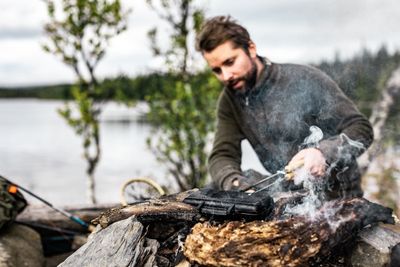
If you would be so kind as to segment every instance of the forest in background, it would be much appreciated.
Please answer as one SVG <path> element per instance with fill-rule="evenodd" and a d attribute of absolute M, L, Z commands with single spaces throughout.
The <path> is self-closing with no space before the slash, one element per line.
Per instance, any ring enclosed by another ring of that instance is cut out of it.
<path fill-rule="evenodd" d="M 340 59 L 340 54 L 336 54 L 335 60 L 329 61 L 323 61 L 318 64 L 311 64 L 325 72 L 337 82 L 342 90 L 354 101 L 362 112 L 369 118 L 373 104 L 378 100 L 389 76 L 392 72 L 400 63 L 400 52 L 389 53 L 384 44 L 378 51 L 372 52 L 364 48 L 360 52 L 349 59 L 344 60 Z M 145 101 L 154 95 L 168 89 L 172 83 L 177 81 L 180 77 L 174 77 L 171 73 L 153 72 L 154 73 L 143 74 L 132 77 L 121 75 L 116 77 L 103 79 L 100 84 L 102 94 L 98 96 L 105 100 L 125 102 Z M 11 87 L 13 88 L 0 87 L 0 98 L 28 98 L 49 99 L 68 100 L 72 99 L 72 84 L 56 84 L 58 85 Z M 387 131 L 390 135 L 391 139 L 400 140 L 400 130 L 398 121 L 400 121 L 400 106 L 395 104 L 388 119 Z M 200 83 L 213 74 L 208 70 L 206 70 L 192 75 L 192 79 Z"/>

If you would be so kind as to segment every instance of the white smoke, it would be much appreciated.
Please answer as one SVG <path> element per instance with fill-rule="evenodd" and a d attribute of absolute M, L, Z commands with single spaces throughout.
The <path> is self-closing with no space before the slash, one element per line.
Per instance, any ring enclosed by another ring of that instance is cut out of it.
<path fill-rule="evenodd" d="M 339 138 L 341 144 L 338 148 L 337 161 L 331 164 L 327 171 L 327 175 L 324 177 L 315 177 L 303 168 L 301 168 L 295 171 L 294 183 L 297 185 L 303 184 L 303 188 L 307 190 L 308 195 L 303 198 L 301 203 L 293 205 L 287 205 L 285 211 L 284 210 L 285 215 L 294 215 L 307 217 L 310 221 L 314 221 L 322 217 L 324 217 L 329 224 L 332 230 L 336 230 L 342 223 L 351 219 L 351 215 L 338 218 L 333 215 L 342 207 L 332 206 L 336 202 L 327 201 L 326 190 L 328 181 L 327 181 L 330 171 L 337 166 L 339 161 L 345 165 L 353 160 L 354 156 L 354 149 L 361 150 L 365 149 L 362 143 L 351 139 L 345 134 L 340 134 Z M 304 139 L 305 145 L 316 144 L 322 139 L 323 135 L 321 130 L 315 126 L 311 126 L 310 129 L 311 135 Z M 342 172 L 346 171 L 348 167 L 344 167 L 341 171 Z M 332 218 L 336 218 L 333 221 Z"/>

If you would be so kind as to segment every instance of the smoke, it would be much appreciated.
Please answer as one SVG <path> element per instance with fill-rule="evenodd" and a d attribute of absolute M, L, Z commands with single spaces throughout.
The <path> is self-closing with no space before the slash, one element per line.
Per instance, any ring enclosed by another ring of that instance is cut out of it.
<path fill-rule="evenodd" d="M 317 219 L 319 215 L 319 210 L 325 198 L 324 195 L 324 189 L 323 191 L 324 183 L 321 178 L 315 177 L 303 168 L 296 172 L 294 180 L 295 185 L 299 185 L 302 184 L 303 188 L 307 191 L 307 195 L 302 199 L 301 203 L 295 203 L 294 205 L 290 205 L 286 206 L 284 213 L 287 215 L 292 215 L 303 216 L 307 217 L 311 222 Z"/>
<path fill-rule="evenodd" d="M 350 138 L 345 134 L 339 134 L 339 145 L 337 149 L 336 161 L 330 164 L 324 177 L 315 177 L 302 167 L 295 172 L 294 185 L 302 185 L 308 194 L 299 203 L 287 205 L 283 214 L 290 216 L 303 216 L 307 218 L 311 221 L 315 221 L 321 218 L 325 218 L 334 232 L 342 223 L 352 219 L 351 215 L 342 216 L 340 217 L 334 216 L 342 207 L 333 205 L 334 201 L 330 201 L 329 192 L 331 190 L 330 185 L 331 180 L 335 179 L 339 180 L 339 188 L 335 188 L 337 195 L 342 194 L 348 190 L 349 182 L 346 176 L 350 173 L 346 173 L 349 169 L 348 165 L 354 164 L 355 157 L 359 152 L 365 150 L 363 144 Z M 306 138 L 304 146 L 308 148 L 310 143 L 317 144 L 322 138 L 322 131 L 310 127 L 311 135 Z M 332 171 L 337 170 L 339 166 L 341 166 L 337 172 Z M 330 176 L 335 174 L 335 178 Z"/>
<path fill-rule="evenodd" d="M 361 142 L 353 140 L 345 134 L 342 132 L 339 136 L 340 144 L 337 149 L 337 157 L 336 155 L 337 160 L 331 163 L 330 166 L 329 171 L 338 166 L 348 165 L 352 163 L 355 159 L 354 155 L 358 155 L 366 149 L 364 145 Z"/>

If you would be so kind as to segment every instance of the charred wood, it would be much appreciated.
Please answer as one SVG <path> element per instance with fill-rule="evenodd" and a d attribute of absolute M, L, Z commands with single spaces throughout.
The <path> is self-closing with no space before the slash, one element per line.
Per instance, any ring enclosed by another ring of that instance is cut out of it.
<path fill-rule="evenodd" d="M 309 218 L 298 216 L 282 220 L 243 222 L 230 222 L 217 226 L 212 226 L 209 222 L 196 224 L 185 241 L 184 254 L 188 259 L 201 265 L 214 266 L 309 266 L 313 261 L 317 262 L 329 256 L 336 247 L 353 239 L 364 226 L 382 221 L 388 223 L 393 223 L 392 210 L 359 198 L 326 202 L 315 219 L 311 220 Z"/>

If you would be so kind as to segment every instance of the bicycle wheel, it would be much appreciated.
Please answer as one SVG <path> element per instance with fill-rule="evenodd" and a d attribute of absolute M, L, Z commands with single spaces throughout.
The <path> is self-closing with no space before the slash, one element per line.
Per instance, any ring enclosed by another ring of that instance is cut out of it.
<path fill-rule="evenodd" d="M 156 197 L 163 195 L 165 195 L 165 191 L 164 191 L 159 184 L 149 178 L 143 177 L 130 179 L 125 182 L 121 188 L 121 204 L 126 205 Z"/>

